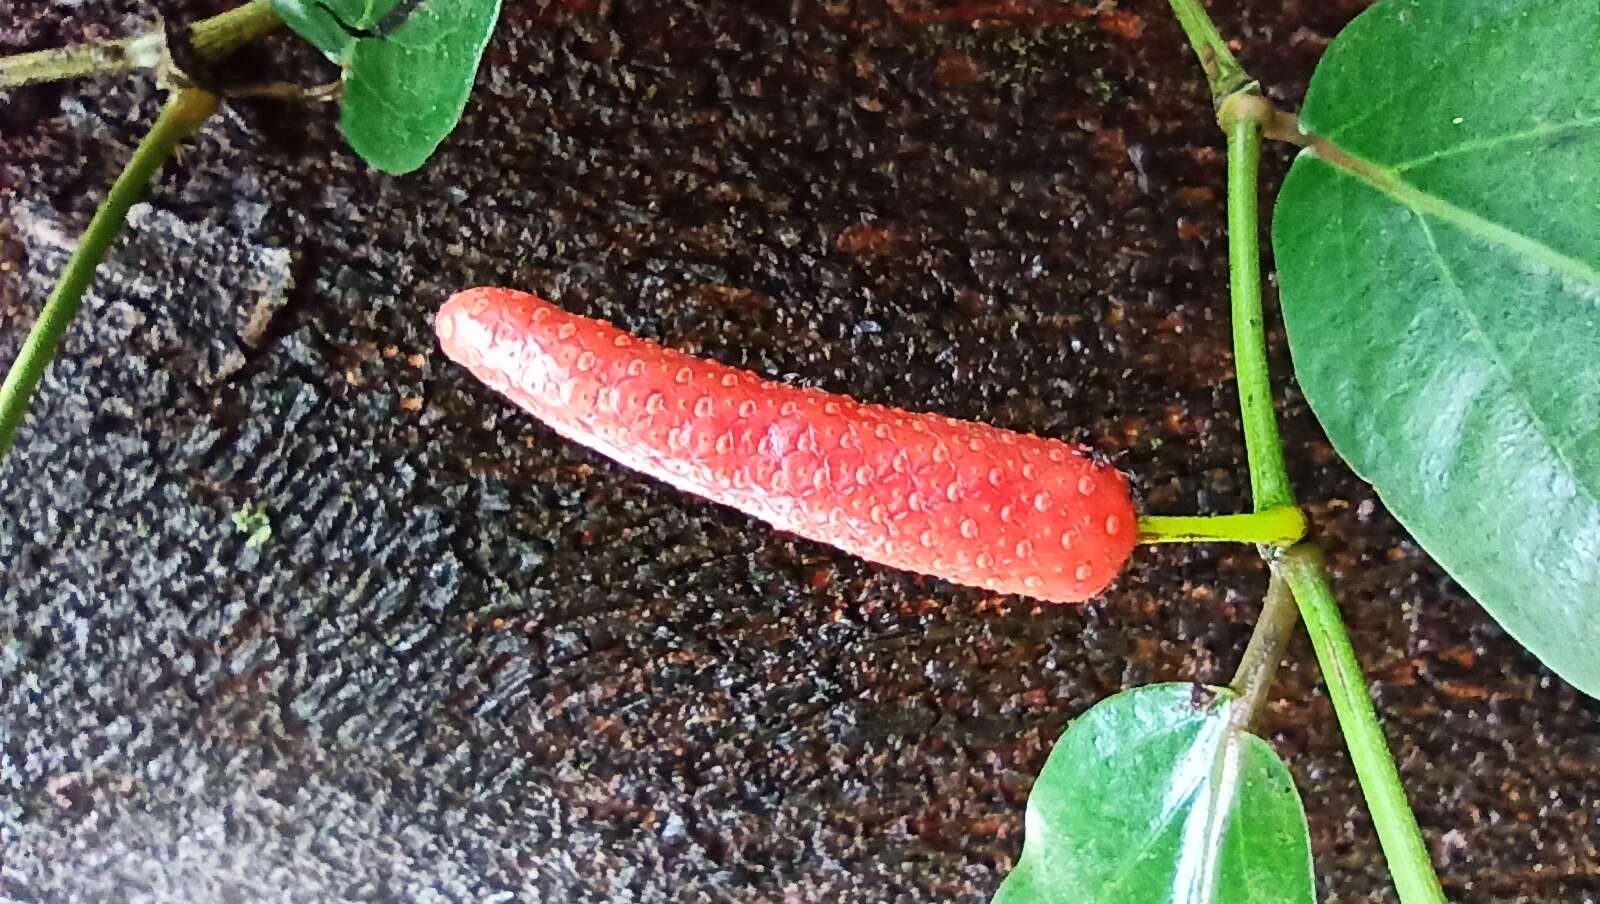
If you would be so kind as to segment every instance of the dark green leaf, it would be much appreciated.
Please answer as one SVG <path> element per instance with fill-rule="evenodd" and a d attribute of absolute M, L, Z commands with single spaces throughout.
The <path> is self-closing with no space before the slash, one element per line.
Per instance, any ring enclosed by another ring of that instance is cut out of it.
<path fill-rule="evenodd" d="M 304 0 L 273 0 L 273 5 L 289 26 L 345 68 L 341 123 L 350 145 L 374 167 L 397 175 L 420 167 L 455 125 L 465 105 L 483 51 L 498 16 L 500 0 L 404 0 L 329 0 L 325 4 Z M 341 20 L 352 30 L 372 36 L 355 36 L 339 24 Z"/>
<path fill-rule="evenodd" d="M 1273 235 L 1286 321 L 1300 384 L 1335 446 L 1417 539 L 1510 633 L 1570 682 L 1591 695 L 1600 695 L 1600 451 L 1600 78 L 1600 4 L 1564 0 L 1386 0 L 1363 14 L 1333 42 L 1315 73 L 1300 122 L 1323 141 L 1298 158 L 1279 197 Z"/>
<path fill-rule="evenodd" d="M 1315 901 L 1309 837 L 1302 805 L 1286 769 L 1266 742 L 1229 724 L 1238 700 L 1230 691 L 1189 684 L 1165 684 L 1134 689 L 1103 701 L 1070 725 L 1055 746 L 1028 799 L 1023 855 L 993 901 L 998 904 L 1309 904 Z"/>

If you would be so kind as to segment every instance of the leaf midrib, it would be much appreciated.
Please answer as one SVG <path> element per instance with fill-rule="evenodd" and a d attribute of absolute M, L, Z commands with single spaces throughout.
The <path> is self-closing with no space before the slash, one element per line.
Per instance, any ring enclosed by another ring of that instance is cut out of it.
<path fill-rule="evenodd" d="M 1140 846 L 1130 857 L 1125 858 L 1120 868 L 1091 890 L 1098 895 L 1120 888 L 1142 864 L 1144 856 L 1164 837 L 1164 833 L 1188 807 L 1204 778 L 1196 777 L 1193 783 L 1168 811 L 1163 812 L 1147 834 Z M 1185 722 L 1146 734 L 1131 745 L 1124 745 L 1133 750 L 1162 736 L 1168 736 L 1193 729 L 1197 735 L 1205 728 L 1203 716 L 1196 723 Z"/>
<path fill-rule="evenodd" d="M 1121 887 L 1142 864 L 1144 855 L 1161 839 L 1181 813 L 1192 818 L 1197 807 L 1203 807 L 1206 821 L 1206 836 L 1212 843 L 1202 846 L 1202 867 L 1208 881 L 1204 902 L 1216 902 L 1224 861 L 1222 839 L 1230 826 L 1233 807 L 1224 800 L 1237 793 L 1237 779 L 1240 766 L 1237 731 L 1222 709 L 1220 735 L 1212 745 L 1211 768 L 1204 776 L 1198 775 L 1173 808 L 1163 813 L 1132 857 L 1126 858 L 1122 868 L 1093 890 L 1099 895 Z M 1197 724 L 1198 731 L 1195 740 L 1199 741 L 1213 715 L 1207 713 Z M 1146 741 L 1159 735 L 1171 735 L 1172 730 L 1146 735 Z M 1204 793 L 1204 803 L 1196 801 L 1199 793 Z"/>
<path fill-rule="evenodd" d="M 1543 242 L 1490 220 L 1406 181 L 1396 170 L 1359 157 L 1326 139 L 1314 135 L 1309 137 L 1308 151 L 1324 162 L 1421 215 L 1432 216 L 1475 236 L 1537 260 L 1561 275 L 1600 288 L 1600 269 L 1558 250 Z"/>
<path fill-rule="evenodd" d="M 1520 390 L 1522 386 L 1466 300 L 1466 294 L 1437 247 L 1426 221 L 1430 216 L 1485 241 L 1536 260 L 1562 276 L 1600 288 L 1600 269 L 1409 183 L 1395 170 L 1355 156 L 1327 139 L 1311 135 L 1308 150 L 1320 160 L 1415 213 L 1441 273 L 1455 291 L 1450 295 L 1452 306 L 1477 337 L 1494 367 L 1503 375 L 1508 387 L 1507 395 L 1518 402 L 1575 486 L 1584 493 L 1592 507 L 1600 507 L 1600 483 L 1585 477 L 1572 460 L 1570 451 L 1550 434 L 1544 418 L 1532 399 Z"/>

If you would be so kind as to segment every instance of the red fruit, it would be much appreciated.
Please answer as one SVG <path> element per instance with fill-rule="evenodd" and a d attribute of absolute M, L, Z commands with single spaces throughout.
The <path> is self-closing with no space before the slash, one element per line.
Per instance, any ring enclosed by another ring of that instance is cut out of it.
<path fill-rule="evenodd" d="M 857 402 L 847 397 L 763 380 L 752 373 L 696 358 L 629 335 L 605 323 L 567 313 L 530 294 L 483 287 L 455 295 L 441 308 L 435 324 L 445 353 L 568 439 L 587 445 L 632 468 L 787 530 L 880 563 L 989 589 L 1061 602 L 1081 601 L 1103 590 L 1123 567 L 1136 540 L 1136 519 L 1125 477 L 1076 446 L 981 424 Z"/>

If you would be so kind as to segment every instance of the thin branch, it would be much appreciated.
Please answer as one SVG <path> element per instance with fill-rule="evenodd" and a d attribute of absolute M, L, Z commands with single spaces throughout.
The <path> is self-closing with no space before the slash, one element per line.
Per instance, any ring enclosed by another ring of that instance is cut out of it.
<path fill-rule="evenodd" d="M 1299 621 L 1299 616 L 1293 596 L 1286 583 L 1277 572 L 1272 571 L 1261 611 L 1239 665 L 1229 686 L 1240 697 L 1241 705 L 1235 709 L 1235 726 L 1247 731 L 1257 719 L 1266 702 L 1271 685 Z"/>
<path fill-rule="evenodd" d="M 1230 96 L 1254 84 L 1220 34 L 1199 0 L 1170 0 L 1170 4 L 1191 46 L 1197 54 L 1207 77 L 1214 103 L 1219 107 Z"/>
<path fill-rule="evenodd" d="M 161 67 L 167 59 L 167 37 L 159 31 L 128 38 L 31 52 L 0 58 L 0 89 L 81 77 L 122 74 L 138 69 L 149 69 Z M 277 28 L 282 22 L 267 0 L 254 0 L 244 5 L 196 23 L 189 28 L 194 48 L 206 59 L 220 59 L 238 47 Z"/>
<path fill-rule="evenodd" d="M 80 305 L 96 270 L 123 227 L 128 209 L 139 199 L 149 181 L 178 146 L 217 108 L 217 97 L 200 89 L 183 89 L 173 96 L 137 148 L 93 217 L 0 388 L 0 461 L 4 458 L 25 415 L 30 400 Z"/>
<path fill-rule="evenodd" d="M 220 60 L 241 46 L 282 27 L 283 21 L 272 7 L 270 0 L 251 0 L 251 2 L 218 15 L 195 23 L 190 30 L 194 49 L 207 60 Z"/>
<path fill-rule="evenodd" d="M 0 89 L 4 89 L 86 76 L 119 74 L 143 68 L 156 68 L 164 59 L 165 39 L 163 34 L 156 32 L 125 39 L 42 50 L 0 58 Z"/>
<path fill-rule="evenodd" d="M 218 97 L 200 88 L 183 88 L 172 96 L 96 212 L 0 387 L 0 462 L 9 451 L 29 403 L 72 320 L 97 269 L 124 226 L 126 213 L 173 151 L 217 108 Z M 74 49 L 0 59 L 0 87 L 12 84 L 6 79 L 22 71 L 32 80 L 121 71 L 140 65 L 159 65 L 167 57 L 165 36 L 146 36 L 120 43 L 141 48 L 136 52 Z M 195 24 L 190 31 L 191 43 L 201 58 L 214 61 L 283 24 L 267 0 L 252 0 L 248 4 Z M 151 47 L 157 48 L 156 63 L 148 63 Z"/>

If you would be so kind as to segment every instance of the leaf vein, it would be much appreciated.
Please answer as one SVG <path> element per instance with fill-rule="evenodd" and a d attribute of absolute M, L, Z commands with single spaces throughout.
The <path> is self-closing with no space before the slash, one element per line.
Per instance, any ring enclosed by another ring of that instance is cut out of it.
<path fill-rule="evenodd" d="M 1575 485 L 1582 490 L 1592 504 L 1600 506 L 1600 487 L 1591 484 L 1573 462 L 1567 448 L 1552 435 L 1532 399 L 1519 389 L 1522 385 L 1468 301 L 1465 290 L 1438 246 L 1436 238 L 1423 212 L 1413 208 L 1432 256 L 1442 275 L 1453 291 L 1454 305 L 1478 342 L 1486 351 L 1488 360 L 1507 382 L 1506 396 L 1515 400 L 1524 411 L 1539 436 L 1550 448 Z"/>
<path fill-rule="evenodd" d="M 1356 156 L 1324 138 L 1313 135 L 1310 149 L 1318 158 L 1394 201 L 1420 214 L 1432 216 L 1477 237 L 1542 263 L 1551 270 L 1568 278 L 1600 287 L 1600 270 L 1587 262 L 1560 251 L 1537 238 L 1520 233 L 1407 182 L 1392 170 Z"/>
<path fill-rule="evenodd" d="M 1391 169 L 1397 174 L 1430 163 L 1467 153 L 1492 149 L 1519 141 L 1559 137 L 1567 133 L 1600 126 L 1600 115 L 1552 125 L 1548 124 L 1533 128 L 1463 143 L 1452 147 L 1393 165 Z"/>

